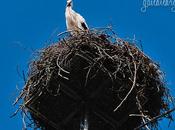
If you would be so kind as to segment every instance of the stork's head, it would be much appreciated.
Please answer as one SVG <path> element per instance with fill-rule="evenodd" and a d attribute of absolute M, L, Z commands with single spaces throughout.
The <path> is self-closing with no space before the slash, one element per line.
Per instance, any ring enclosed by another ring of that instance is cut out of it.
<path fill-rule="evenodd" d="M 72 0 L 67 0 L 67 7 L 69 7 L 73 6 Z"/>

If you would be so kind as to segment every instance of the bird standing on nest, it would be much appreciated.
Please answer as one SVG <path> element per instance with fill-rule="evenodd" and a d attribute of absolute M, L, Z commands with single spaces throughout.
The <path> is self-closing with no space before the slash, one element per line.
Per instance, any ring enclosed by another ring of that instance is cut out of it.
<path fill-rule="evenodd" d="M 88 27 L 85 20 L 81 15 L 77 13 L 72 9 L 73 5 L 73 4 L 72 0 L 67 0 L 66 11 L 65 13 L 66 21 L 67 30 L 69 31 L 73 31 L 77 33 L 81 31 L 88 31 Z"/>

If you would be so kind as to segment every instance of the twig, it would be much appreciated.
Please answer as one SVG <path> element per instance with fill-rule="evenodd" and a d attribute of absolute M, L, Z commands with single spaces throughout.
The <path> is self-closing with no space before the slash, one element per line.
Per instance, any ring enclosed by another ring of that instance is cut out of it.
<path fill-rule="evenodd" d="M 136 84 L 137 74 L 137 66 L 135 61 L 133 61 L 134 65 L 134 78 L 133 83 L 131 88 L 125 97 L 121 102 L 114 110 L 114 112 L 118 110 L 127 99 L 129 95 L 130 95 L 134 88 Z M 130 55 L 131 55 L 133 60 L 134 60 L 134 58 L 131 52 Z M 128 48 L 129 50 L 129 47 Z"/>
<path fill-rule="evenodd" d="M 148 121 L 152 120 L 150 119 L 146 116 L 144 114 L 142 110 L 142 107 L 140 102 L 138 98 L 138 96 L 136 96 L 137 103 L 138 107 L 138 111 L 139 109 L 141 116 L 142 114 L 141 118 L 142 116 L 142 120 L 145 125 L 146 121 L 145 119 L 149 120 Z M 146 124 L 145 127 L 147 130 L 151 130 L 150 129 Z"/>
<path fill-rule="evenodd" d="M 70 72 L 65 70 L 65 69 L 62 68 L 59 64 L 59 56 L 57 59 L 57 65 L 59 69 L 60 70 L 68 74 L 70 74 Z"/>
<path fill-rule="evenodd" d="M 11 118 L 17 115 L 17 113 L 21 110 L 23 106 L 21 106 L 9 117 Z"/>
<path fill-rule="evenodd" d="M 58 69 L 59 67 L 58 71 L 58 75 L 63 78 L 67 80 L 69 80 L 69 78 L 62 75 L 61 72 L 62 71 L 67 74 L 69 74 L 71 73 L 67 71 L 60 66 L 59 61 L 59 57 L 58 55 L 57 62 L 56 62 Z"/>
<path fill-rule="evenodd" d="M 22 112 L 22 118 L 23 126 L 22 130 L 27 130 L 27 128 L 25 118 L 25 114 L 26 113 Z"/>
<path fill-rule="evenodd" d="M 71 32 L 72 31 L 65 31 L 63 32 L 62 32 L 57 35 L 58 37 L 64 34 Z"/>
<path fill-rule="evenodd" d="M 51 126 L 57 130 L 60 130 L 60 126 L 54 123 L 53 121 L 47 119 L 49 118 L 46 117 L 42 114 L 33 108 L 27 105 L 26 106 L 33 114 L 41 119 L 46 122 Z"/>
<path fill-rule="evenodd" d="M 158 119 L 171 113 L 174 111 L 175 111 L 175 108 L 174 108 L 170 110 L 165 112 L 166 113 L 164 113 L 153 118 L 149 121 L 141 125 L 134 129 L 134 130 L 138 130 L 146 125 L 147 125 L 157 120 Z"/>

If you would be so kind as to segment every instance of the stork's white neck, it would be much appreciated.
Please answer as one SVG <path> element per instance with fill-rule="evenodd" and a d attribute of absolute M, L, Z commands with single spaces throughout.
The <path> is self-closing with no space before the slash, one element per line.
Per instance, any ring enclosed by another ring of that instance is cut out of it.
<path fill-rule="evenodd" d="M 69 13 L 73 11 L 71 6 L 67 6 L 66 8 L 66 12 L 70 12 Z"/>
<path fill-rule="evenodd" d="M 74 11 L 71 6 L 69 6 L 65 8 L 67 9 L 66 10 L 65 15 L 67 16 L 71 16 L 74 12 Z"/>

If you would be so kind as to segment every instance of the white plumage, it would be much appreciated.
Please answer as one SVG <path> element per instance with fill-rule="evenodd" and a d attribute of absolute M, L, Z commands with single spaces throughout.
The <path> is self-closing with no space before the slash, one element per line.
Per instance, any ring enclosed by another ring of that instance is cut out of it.
<path fill-rule="evenodd" d="M 75 32 L 83 31 L 87 31 L 88 29 L 88 27 L 84 18 L 79 14 L 72 9 L 73 5 L 72 0 L 67 0 L 66 13 L 65 11 L 66 22 L 67 30 L 70 31 L 77 31 Z"/>

